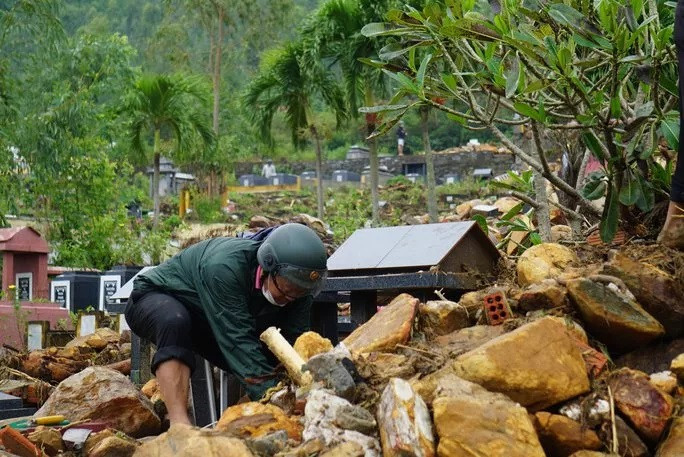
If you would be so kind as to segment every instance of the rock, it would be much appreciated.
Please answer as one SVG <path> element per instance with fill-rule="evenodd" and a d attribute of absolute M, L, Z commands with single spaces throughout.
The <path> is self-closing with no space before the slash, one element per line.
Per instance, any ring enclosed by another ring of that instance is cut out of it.
<path fill-rule="evenodd" d="M 317 440 L 312 440 L 306 441 L 297 446 L 293 448 L 288 448 L 288 450 L 278 453 L 277 457 L 303 457 L 316 456 L 323 452 L 326 447 L 322 441 L 315 439 Z"/>
<path fill-rule="evenodd" d="M 156 378 L 152 378 L 147 382 L 145 383 L 141 389 L 141 393 L 143 393 L 147 398 L 151 399 L 159 390 L 159 386 L 158 382 Z"/>
<path fill-rule="evenodd" d="M 553 243 L 557 243 L 562 240 L 572 240 L 573 237 L 572 228 L 566 225 L 555 225 L 551 227 L 551 240 Z"/>
<path fill-rule="evenodd" d="M 21 361 L 21 371 L 33 377 L 49 382 L 60 382 L 73 375 L 79 372 L 91 364 L 91 358 L 94 351 L 90 346 L 83 347 L 57 348 L 53 347 L 43 350 L 38 350 L 30 352 L 27 357 Z"/>
<path fill-rule="evenodd" d="M 475 323 L 475 316 L 478 311 L 482 309 L 484 297 L 490 292 L 489 288 L 476 291 L 464 293 L 459 300 L 458 304 L 467 310 L 471 323 Z"/>
<path fill-rule="evenodd" d="M 664 271 L 648 263 L 635 261 L 623 254 L 616 253 L 608 263 L 604 264 L 602 273 L 620 278 L 626 285 L 630 291 L 645 310 L 663 325 L 669 338 L 675 338 L 684 334 L 684 286 L 674 278 Z"/>
<path fill-rule="evenodd" d="M 427 334 L 432 335 L 444 335 L 454 331 L 468 326 L 469 322 L 469 315 L 467 310 L 462 306 L 455 302 L 447 300 L 437 300 L 419 304 L 418 313 L 420 329 Z"/>
<path fill-rule="evenodd" d="M 109 328 L 97 328 L 94 333 L 75 338 L 66 344 L 64 348 L 89 346 L 94 349 L 99 350 L 103 349 L 109 344 L 118 344 L 120 339 L 119 333 Z"/>
<path fill-rule="evenodd" d="M 324 387 L 330 389 L 337 395 L 350 401 L 354 399 L 355 391 L 355 383 L 353 377 L 342 364 L 340 359 L 334 353 L 323 353 L 310 358 L 306 364 L 301 368 L 304 371 L 308 370 L 313 377 L 314 381 L 323 383 Z"/>
<path fill-rule="evenodd" d="M 294 345 L 294 349 L 302 358 L 305 361 L 309 360 L 312 356 L 327 352 L 333 349 L 333 345 L 329 339 L 323 337 L 317 333 L 312 331 L 304 333 L 297 338 Z"/>
<path fill-rule="evenodd" d="M 662 434 L 673 411 L 673 402 L 672 397 L 660 391 L 649 383 L 648 376 L 644 373 L 624 368 L 611 373 L 608 383 L 612 391 L 616 407 L 641 436 L 650 443 L 656 443 Z"/>
<path fill-rule="evenodd" d="M 662 325 L 645 311 L 639 304 L 611 283 L 607 285 L 595 282 L 589 279 L 575 279 L 567 282 L 568 292 L 573 303 L 578 309 L 589 332 L 612 349 L 623 352 L 640 347 L 661 336 L 665 333 Z"/>
<path fill-rule="evenodd" d="M 674 373 L 668 370 L 662 372 L 654 373 L 649 376 L 649 381 L 653 386 L 657 388 L 663 392 L 668 394 L 672 394 L 675 390 L 677 386 L 677 378 Z"/>
<path fill-rule="evenodd" d="M 679 354 L 684 353 L 684 339 L 679 339 L 669 342 L 655 343 L 643 348 L 638 349 L 614 359 L 616 366 L 621 367 L 627 367 L 648 373 L 670 370 L 672 362 Z"/>
<path fill-rule="evenodd" d="M 398 378 L 393 378 L 383 391 L 378 407 L 377 418 L 384 457 L 431 457 L 435 455 L 435 442 L 432 430 L 432 423 L 430 414 L 424 401 L 413 390 L 408 382 Z"/>
<path fill-rule="evenodd" d="M 374 420 L 366 410 L 328 392 L 320 389 L 315 389 L 309 393 L 305 409 L 305 423 L 303 435 L 304 440 L 319 440 L 326 446 L 334 446 L 348 442 L 353 442 L 362 446 L 367 457 L 380 457 L 381 453 L 380 443 L 377 439 L 356 430 L 342 428 L 342 426 L 349 427 L 351 423 L 356 428 L 362 425 L 363 430 L 368 431 L 368 416 L 374 424 Z"/>
<path fill-rule="evenodd" d="M 524 311 L 531 311 L 541 309 L 550 309 L 563 307 L 569 304 L 567 296 L 567 290 L 559 284 L 554 279 L 546 279 L 539 283 L 533 284 L 529 286 L 523 291 L 518 300 L 518 307 Z"/>
<path fill-rule="evenodd" d="M 435 338 L 435 345 L 452 356 L 456 356 L 472 350 L 493 339 L 504 334 L 504 326 L 477 325 L 466 328 Z"/>
<path fill-rule="evenodd" d="M 607 454 L 602 452 L 585 450 L 581 450 L 581 451 L 576 452 L 569 457 L 621 457 L 614 454 Z"/>
<path fill-rule="evenodd" d="M 61 433 L 55 428 L 43 426 L 37 426 L 35 430 L 27 435 L 28 439 L 39 448 L 43 450 L 47 455 L 51 457 L 65 450 L 63 442 L 62 443 Z"/>
<path fill-rule="evenodd" d="M 561 415 L 552 414 L 547 412 L 537 412 L 534 416 L 534 425 L 543 448 L 548 457 L 567 457 L 580 450 L 598 450 L 602 448 L 602 443 L 597 434 L 592 430 L 585 427 L 580 423 Z"/>
<path fill-rule="evenodd" d="M 224 411 L 216 426 L 217 430 L 228 431 L 233 435 L 242 438 L 252 438 L 264 436 L 276 431 L 282 430 L 286 432 L 289 438 L 297 441 L 301 441 L 302 426 L 295 420 L 286 415 L 282 409 L 272 404 L 264 404 L 257 402 L 248 402 L 235 405 L 228 408 Z"/>
<path fill-rule="evenodd" d="M 661 444 L 655 457 L 680 457 L 684 455 L 684 417 L 678 417 L 673 420 L 670 430 L 667 436 Z"/>
<path fill-rule="evenodd" d="M 362 446 L 357 443 L 351 442 L 341 444 L 329 450 L 319 454 L 319 457 L 364 457 L 364 450 Z"/>
<path fill-rule="evenodd" d="M 488 205 L 477 205 L 472 208 L 470 212 L 470 216 L 479 215 L 486 217 L 494 217 L 499 215 L 499 210 L 496 206 Z"/>
<path fill-rule="evenodd" d="M 281 430 L 260 437 L 252 438 L 248 438 L 246 442 L 249 448 L 256 454 L 260 456 L 273 456 L 277 453 L 282 451 L 287 446 L 288 436 L 287 431 Z"/>
<path fill-rule="evenodd" d="M 675 374 L 682 384 L 684 384 L 684 352 L 673 359 L 670 366 L 670 371 Z"/>
<path fill-rule="evenodd" d="M 245 443 L 226 432 L 208 429 L 200 429 L 184 424 L 176 424 L 171 426 L 169 430 L 158 437 L 145 443 L 135 452 L 134 457 L 199 457 L 222 457 L 226 456 L 235 457 L 255 457 Z"/>
<path fill-rule="evenodd" d="M 606 400 L 597 394 L 593 393 L 586 397 L 572 400 L 564 405 L 559 409 L 559 413 L 571 419 L 582 423 L 590 427 L 596 427 L 600 425 L 604 422 L 610 420 L 610 403 Z"/>
<path fill-rule="evenodd" d="M 465 379 L 481 385 L 491 391 L 505 393 L 515 401 L 533 410 L 542 409 L 588 391 L 590 386 L 583 359 L 564 325 L 552 318 L 546 317 L 525 325 L 511 332 L 494 339 L 471 351 L 459 356 L 454 364 L 455 373 Z"/>
<path fill-rule="evenodd" d="M 140 445 L 135 440 L 119 433 L 110 429 L 107 429 L 97 433 L 91 434 L 86 441 L 84 448 L 84 456 L 91 457 L 131 457 Z"/>
<path fill-rule="evenodd" d="M 360 356 L 357 360 L 356 366 L 361 376 L 369 383 L 373 385 L 385 385 L 392 377 L 407 378 L 414 374 L 415 370 L 408 357 L 401 354 L 374 352 Z"/>
<path fill-rule="evenodd" d="M 503 216 L 516 206 L 521 203 L 519 200 L 513 197 L 502 197 L 495 201 L 493 204 L 498 210 Z"/>
<path fill-rule="evenodd" d="M 488 391 L 482 387 L 476 384 L 458 377 L 455 373 L 452 366 L 446 366 L 441 369 L 431 373 L 413 384 L 414 389 L 428 405 L 432 405 L 435 399 L 439 397 L 451 397 L 472 396 Z"/>
<path fill-rule="evenodd" d="M 523 287 L 549 278 L 555 279 L 568 267 L 579 262 L 578 258 L 574 252 L 568 248 L 556 243 L 544 243 L 530 247 L 522 254 L 518 260 L 517 268 L 518 282 Z"/>
<path fill-rule="evenodd" d="M 460 394 L 451 390 L 448 395 L 436 398 L 433 403 L 434 421 L 436 431 L 439 437 L 437 455 L 441 457 L 545 457 L 543 451 L 526 410 L 503 395 L 489 392 L 478 386 L 462 387 L 467 393 Z"/>
<path fill-rule="evenodd" d="M 143 395 L 127 377 L 115 371 L 102 367 L 90 367 L 68 378 L 60 383 L 44 405 L 37 411 L 34 417 L 57 415 L 63 415 L 72 422 L 88 419 L 92 419 L 108 423 L 112 427 L 132 437 L 140 437 L 158 433 L 161 425 L 159 417 L 154 413 L 151 402 Z"/>
<path fill-rule="evenodd" d="M 408 341 L 419 301 L 410 295 L 405 293 L 398 296 L 389 304 L 365 323 L 353 331 L 343 342 L 346 347 L 355 357 L 359 354 L 375 351 L 393 350 L 397 344 L 402 344 Z"/>
<path fill-rule="evenodd" d="M 636 433 L 619 415 L 615 415 L 615 425 L 617 434 L 618 448 L 618 453 L 620 456 L 633 457 L 651 457 L 651 453 L 646 445 Z M 605 443 L 612 443 L 612 426 L 610 420 L 606 420 L 601 427 L 601 434 Z"/>

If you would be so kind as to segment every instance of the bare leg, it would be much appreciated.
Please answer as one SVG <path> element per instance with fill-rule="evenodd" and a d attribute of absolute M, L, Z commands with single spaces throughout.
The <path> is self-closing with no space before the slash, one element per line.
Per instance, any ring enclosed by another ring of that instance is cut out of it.
<path fill-rule="evenodd" d="M 171 359 L 162 363 L 157 367 L 155 375 L 168 412 L 169 421 L 171 425 L 178 424 L 191 424 L 188 414 L 188 398 L 190 371 L 189 367 L 177 360 Z"/>
<path fill-rule="evenodd" d="M 403 156 L 403 145 L 398 145 L 398 154 L 399 156 Z"/>

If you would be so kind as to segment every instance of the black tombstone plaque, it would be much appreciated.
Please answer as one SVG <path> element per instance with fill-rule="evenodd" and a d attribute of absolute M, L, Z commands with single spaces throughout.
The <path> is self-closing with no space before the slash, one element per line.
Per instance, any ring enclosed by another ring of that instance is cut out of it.
<path fill-rule="evenodd" d="M 17 279 L 17 292 L 19 300 L 26 301 L 31 299 L 31 288 L 32 286 L 31 282 L 31 278 L 27 276 L 19 276 Z"/>

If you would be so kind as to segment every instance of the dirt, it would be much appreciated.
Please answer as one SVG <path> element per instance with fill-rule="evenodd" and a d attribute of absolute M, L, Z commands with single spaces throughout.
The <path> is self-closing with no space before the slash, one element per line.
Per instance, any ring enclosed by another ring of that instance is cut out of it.
<path fill-rule="evenodd" d="M 680 283 L 684 283 L 684 253 L 658 244 L 637 244 L 637 243 L 625 245 L 619 251 L 636 261 L 647 263 L 660 269 L 671 275 Z"/>

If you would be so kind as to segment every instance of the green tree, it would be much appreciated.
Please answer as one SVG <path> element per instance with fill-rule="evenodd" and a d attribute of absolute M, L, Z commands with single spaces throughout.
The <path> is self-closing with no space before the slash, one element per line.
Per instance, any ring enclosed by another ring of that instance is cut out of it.
<path fill-rule="evenodd" d="M 280 108 L 284 109 L 286 122 L 291 132 L 292 140 L 296 147 L 302 147 L 304 143 L 304 135 L 309 133 L 314 142 L 316 153 L 317 193 L 317 216 L 323 218 L 322 154 L 320 125 L 317 121 L 313 97 L 318 96 L 335 112 L 338 124 L 345 118 L 347 114 L 344 96 L 331 74 L 318 64 L 305 70 L 302 66 L 302 58 L 303 50 L 301 42 L 289 44 L 276 52 L 266 62 L 257 78 L 248 86 L 244 99 L 245 108 L 251 111 L 252 118 L 260 129 L 264 139 L 270 139 L 273 117 Z"/>
<path fill-rule="evenodd" d="M 131 91 L 124 109 L 130 118 L 129 135 L 133 151 L 146 157 L 148 152 L 147 140 L 152 137 L 153 173 L 154 227 L 156 229 L 159 217 L 159 166 L 162 143 L 162 132 L 168 133 L 173 139 L 176 153 L 183 153 L 199 141 L 201 147 L 213 147 L 214 136 L 201 109 L 196 103 L 207 103 L 208 94 L 200 78 L 180 75 L 154 75 L 148 74 L 140 77 Z"/>

